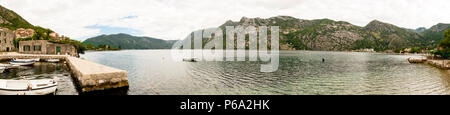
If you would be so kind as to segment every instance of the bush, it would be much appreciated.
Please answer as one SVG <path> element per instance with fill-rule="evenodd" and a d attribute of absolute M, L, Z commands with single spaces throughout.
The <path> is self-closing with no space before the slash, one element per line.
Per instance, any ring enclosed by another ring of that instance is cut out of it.
<path fill-rule="evenodd" d="M 421 51 L 419 47 L 414 47 L 410 49 L 412 50 L 408 53 L 421 53 Z"/>

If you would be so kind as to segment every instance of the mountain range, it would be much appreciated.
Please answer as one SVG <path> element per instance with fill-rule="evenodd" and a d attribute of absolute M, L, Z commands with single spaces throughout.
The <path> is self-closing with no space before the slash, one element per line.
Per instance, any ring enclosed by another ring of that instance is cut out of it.
<path fill-rule="evenodd" d="M 175 40 L 165 40 L 148 37 L 139 37 L 126 34 L 122 33 L 118 33 L 120 34 L 102 35 L 98 36 L 87 39 L 82 43 L 87 44 L 91 44 L 96 46 L 103 45 L 109 45 L 113 46 L 117 48 L 126 49 L 170 49 L 175 42 L 177 41 Z"/>
<path fill-rule="evenodd" d="M 443 34 L 445 30 L 450 29 L 450 24 L 438 23 L 440 24 L 435 25 L 428 29 L 424 28 L 410 29 L 400 27 L 387 23 L 376 20 L 371 21 L 366 26 L 362 27 L 343 21 L 336 21 L 328 19 L 323 19 L 309 20 L 299 19 L 289 16 L 279 16 L 266 19 L 258 18 L 248 18 L 244 17 L 239 21 L 232 21 L 230 20 L 218 27 L 224 30 L 226 26 L 275 26 L 280 26 L 280 50 L 316 50 L 337 51 L 354 50 L 364 48 L 372 48 L 378 51 L 394 50 L 400 48 L 416 47 L 427 48 L 435 48 L 441 39 L 443 39 Z M 209 42 L 210 39 L 205 39 L 204 42 Z"/>
<path fill-rule="evenodd" d="M 443 39 L 443 34 L 445 30 L 450 29 L 450 24 L 440 23 L 429 28 L 428 29 L 423 27 L 415 29 L 402 28 L 395 25 L 375 20 L 362 27 L 343 21 L 336 21 L 328 19 L 322 19 L 308 20 L 300 19 L 289 16 L 279 16 L 266 19 L 258 18 L 248 18 L 244 17 L 239 21 L 228 21 L 218 27 L 222 29 L 225 36 L 225 26 L 256 26 L 280 26 L 280 50 L 311 50 L 334 51 L 342 51 L 364 49 L 373 49 L 376 51 L 382 51 L 415 47 L 419 47 L 425 49 L 434 49 L 441 39 Z M 139 37 L 123 34 L 115 34 L 111 35 L 103 35 L 88 39 L 83 43 L 89 43 L 95 45 L 100 45 L 105 44 L 112 45 L 116 47 L 121 46 L 122 49 L 162 49 L 169 48 L 175 41 L 166 41 L 154 38 L 144 37 Z M 205 43 L 211 41 L 211 39 L 203 38 Z"/>

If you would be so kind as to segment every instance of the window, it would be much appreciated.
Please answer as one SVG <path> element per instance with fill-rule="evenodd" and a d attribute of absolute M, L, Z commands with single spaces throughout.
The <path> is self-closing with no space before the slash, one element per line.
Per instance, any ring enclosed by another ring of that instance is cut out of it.
<path fill-rule="evenodd" d="M 30 51 L 30 46 L 29 45 L 25 45 L 24 47 L 23 45 L 24 51 Z"/>
<path fill-rule="evenodd" d="M 41 46 L 39 45 L 35 45 L 34 47 L 34 51 L 41 51 Z"/>

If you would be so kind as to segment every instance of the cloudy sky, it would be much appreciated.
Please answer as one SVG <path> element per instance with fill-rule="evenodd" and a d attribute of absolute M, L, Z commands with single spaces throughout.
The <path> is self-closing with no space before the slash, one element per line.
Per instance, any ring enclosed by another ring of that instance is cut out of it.
<path fill-rule="evenodd" d="M 170 40 L 183 38 L 192 31 L 204 28 L 216 27 L 229 20 L 237 21 L 244 16 L 251 18 L 259 17 L 263 18 L 267 18 L 280 15 L 286 15 L 304 19 L 316 19 L 327 18 L 342 21 L 347 21 L 356 25 L 363 26 L 375 19 L 407 28 L 430 27 L 438 23 L 450 23 L 450 15 L 448 15 L 450 0 L 0 0 L 0 4 L 16 12 L 33 24 L 49 28 L 59 33 L 78 40 L 83 40 L 87 38 L 103 34 L 124 33 L 140 36 L 147 36 Z"/>

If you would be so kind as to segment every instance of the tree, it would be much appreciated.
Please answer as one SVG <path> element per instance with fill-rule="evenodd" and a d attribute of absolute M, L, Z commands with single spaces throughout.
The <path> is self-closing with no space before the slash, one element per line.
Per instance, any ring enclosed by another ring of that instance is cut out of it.
<path fill-rule="evenodd" d="M 419 47 L 415 47 L 411 48 L 411 49 L 409 53 L 421 53 L 421 51 Z"/>
<path fill-rule="evenodd" d="M 445 31 L 444 35 L 444 39 L 440 41 L 440 42 L 438 46 L 438 51 L 433 54 L 437 55 L 441 55 L 443 58 L 444 59 L 448 59 L 450 55 L 450 29 L 449 29 Z"/>

